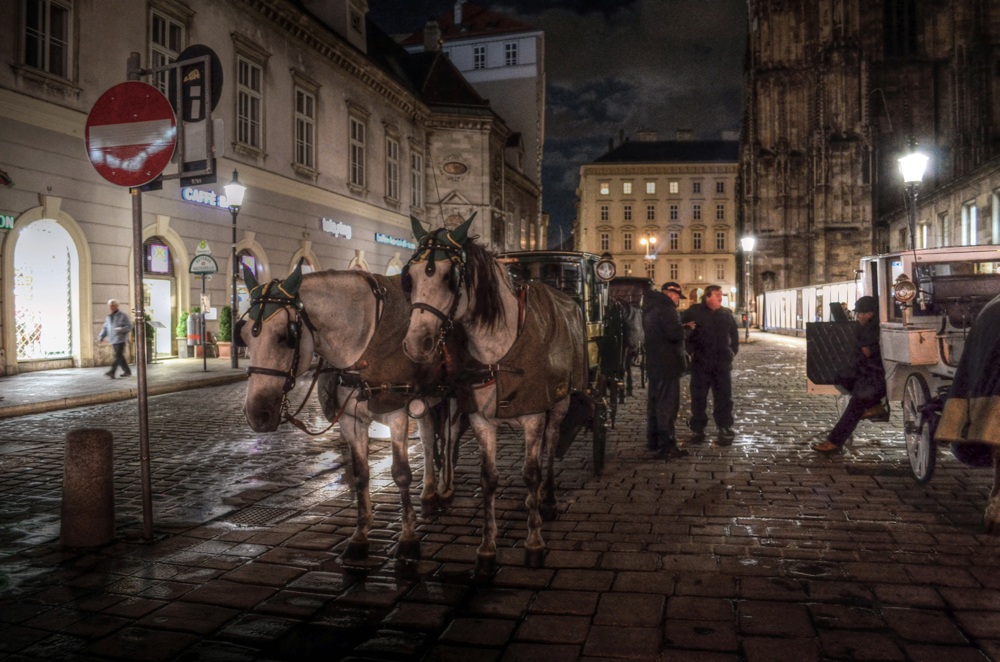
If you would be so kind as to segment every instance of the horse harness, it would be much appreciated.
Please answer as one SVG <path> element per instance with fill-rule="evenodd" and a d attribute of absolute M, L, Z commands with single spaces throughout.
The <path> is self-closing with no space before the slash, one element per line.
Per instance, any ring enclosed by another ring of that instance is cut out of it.
<path fill-rule="evenodd" d="M 453 297 L 449 311 L 445 313 L 429 304 L 422 302 L 413 303 L 412 308 L 426 311 L 438 317 L 443 323 L 435 345 L 435 351 L 444 346 L 445 340 L 454 327 L 454 320 L 460 301 L 461 288 L 466 279 L 465 268 L 465 251 L 459 245 L 451 246 L 432 234 L 427 236 L 421 243 L 421 250 L 416 251 L 401 272 L 401 285 L 404 292 L 410 294 L 412 290 L 412 278 L 409 271 L 413 264 L 418 264 L 415 257 L 426 252 L 427 257 L 425 269 L 426 276 L 433 276 L 436 271 L 436 262 L 433 258 L 436 250 L 446 254 L 450 263 L 449 284 Z"/>

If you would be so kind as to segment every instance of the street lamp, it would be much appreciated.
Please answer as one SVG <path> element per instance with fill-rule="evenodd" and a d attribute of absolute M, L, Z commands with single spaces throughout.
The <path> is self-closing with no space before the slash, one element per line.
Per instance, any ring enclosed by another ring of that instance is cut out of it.
<path fill-rule="evenodd" d="M 755 238 L 751 234 L 741 238 L 741 244 L 745 257 L 745 285 L 743 294 L 744 304 L 744 308 L 745 342 L 749 343 L 749 319 L 750 267 L 751 255 L 755 246 Z"/>
<path fill-rule="evenodd" d="M 910 244 L 912 249 L 916 249 L 916 207 L 917 193 L 923 178 L 929 157 L 917 151 L 915 142 L 910 144 L 910 153 L 898 159 L 903 181 L 910 198 L 909 218 Z"/>
<path fill-rule="evenodd" d="M 650 248 L 655 245 L 656 241 L 656 237 L 651 236 L 649 237 L 644 237 L 640 239 L 640 244 L 644 246 L 646 251 L 645 260 L 656 259 L 655 254 L 651 256 L 650 253 Z"/>
<path fill-rule="evenodd" d="M 226 193 L 228 207 L 231 213 L 232 221 L 232 234 L 231 257 L 233 267 L 231 277 L 232 281 L 231 316 L 233 332 L 235 332 L 235 322 L 238 311 L 237 282 L 239 267 L 237 262 L 236 247 L 237 242 L 236 233 L 237 216 L 242 206 L 246 188 L 238 179 L 238 172 L 234 170 L 232 182 L 224 186 Z M 232 369 L 238 369 L 238 350 L 234 337 L 231 341 L 231 365 Z"/>

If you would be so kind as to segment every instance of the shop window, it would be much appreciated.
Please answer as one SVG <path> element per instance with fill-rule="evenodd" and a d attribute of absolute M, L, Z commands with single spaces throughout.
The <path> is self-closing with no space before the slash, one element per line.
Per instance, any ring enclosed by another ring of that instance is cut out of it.
<path fill-rule="evenodd" d="M 35 221 L 18 233 L 14 254 L 14 321 L 17 360 L 22 361 L 68 358 L 73 354 L 73 315 L 74 275 L 78 267 L 78 257 L 74 242 L 67 231 L 56 223 L 48 221 Z"/>

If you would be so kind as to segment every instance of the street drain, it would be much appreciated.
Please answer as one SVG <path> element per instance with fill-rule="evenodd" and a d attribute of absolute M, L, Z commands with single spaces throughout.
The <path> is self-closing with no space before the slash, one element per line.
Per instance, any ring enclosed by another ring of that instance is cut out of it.
<path fill-rule="evenodd" d="M 294 509 L 268 507 L 264 506 L 250 506 L 234 513 L 234 514 L 222 520 L 223 521 L 243 527 L 266 527 L 277 523 L 293 515 L 298 511 Z"/>

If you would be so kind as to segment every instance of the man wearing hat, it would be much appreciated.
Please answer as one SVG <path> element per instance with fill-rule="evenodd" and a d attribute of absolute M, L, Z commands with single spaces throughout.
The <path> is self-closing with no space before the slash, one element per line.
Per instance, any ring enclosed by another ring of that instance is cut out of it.
<path fill-rule="evenodd" d="M 686 368 L 686 353 L 684 347 L 684 332 L 676 306 L 682 295 L 680 284 L 668 281 L 662 288 L 662 292 L 647 292 L 644 296 L 642 310 L 646 357 L 646 368 L 649 381 L 647 407 L 647 448 L 669 459 L 685 456 L 687 452 L 678 448 L 675 432 L 675 424 L 679 408 L 680 396 L 680 378 Z"/>
<path fill-rule="evenodd" d="M 872 296 L 865 296 L 858 299 L 855 307 L 856 319 L 860 323 L 856 331 L 856 345 L 855 366 L 852 374 L 841 380 L 841 384 L 850 390 L 851 398 L 838 422 L 825 441 L 811 446 L 814 450 L 824 453 L 837 453 L 841 451 L 860 420 L 864 418 L 887 420 L 889 412 L 881 403 L 886 394 L 885 377 L 879 342 L 878 299 Z"/>

